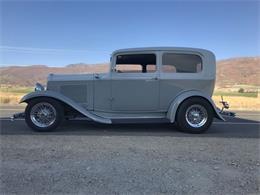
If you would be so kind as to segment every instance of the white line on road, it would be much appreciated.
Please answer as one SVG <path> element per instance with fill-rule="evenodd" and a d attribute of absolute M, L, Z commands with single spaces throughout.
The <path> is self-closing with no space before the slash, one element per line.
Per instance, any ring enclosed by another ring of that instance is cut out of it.
<path fill-rule="evenodd" d="M 0 113 L 2 111 L 13 111 L 13 110 L 17 111 L 24 110 L 24 108 L 16 109 L 18 108 L 14 109 L 8 109 L 10 108 L 6 109 L 0 109 Z"/>
<path fill-rule="evenodd" d="M 241 113 L 240 115 L 239 113 L 235 116 L 260 116 L 260 114 L 245 114 Z"/>
<path fill-rule="evenodd" d="M 221 124 L 219 125 L 223 124 L 228 125 L 226 124 L 230 125 L 234 125 L 239 124 L 239 125 L 252 124 L 260 125 L 260 122 L 213 122 L 213 124 Z"/>
<path fill-rule="evenodd" d="M 13 122 L 10 118 L 1 118 L 0 121 L 12 121 Z M 26 119 L 16 119 L 13 121 L 24 121 Z"/>

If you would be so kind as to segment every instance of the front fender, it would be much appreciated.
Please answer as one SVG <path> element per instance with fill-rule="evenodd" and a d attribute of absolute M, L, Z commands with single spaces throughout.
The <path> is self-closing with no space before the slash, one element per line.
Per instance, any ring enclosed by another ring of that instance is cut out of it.
<path fill-rule="evenodd" d="M 45 91 L 38 91 L 32 92 L 24 96 L 20 101 L 20 103 L 27 102 L 28 102 L 32 99 L 42 97 L 48 97 L 53 98 L 62 102 L 70 106 L 85 116 L 97 122 L 109 124 L 113 123 L 112 122 L 111 120 L 97 115 L 90 112 L 77 103 L 71 99 L 61 94 L 54 91 L 51 91 L 47 90 Z"/>
<path fill-rule="evenodd" d="M 212 106 L 212 107 L 214 110 L 216 118 L 217 118 L 221 120 L 225 121 L 225 120 L 220 114 L 215 104 L 211 98 L 205 94 L 204 94 L 201 92 L 196 90 L 192 90 L 190 91 L 186 91 L 177 96 L 172 102 L 169 108 L 167 113 L 167 117 L 170 121 L 172 123 L 175 121 L 176 113 L 179 106 L 185 99 L 192 97 L 201 97 L 207 100 Z"/>

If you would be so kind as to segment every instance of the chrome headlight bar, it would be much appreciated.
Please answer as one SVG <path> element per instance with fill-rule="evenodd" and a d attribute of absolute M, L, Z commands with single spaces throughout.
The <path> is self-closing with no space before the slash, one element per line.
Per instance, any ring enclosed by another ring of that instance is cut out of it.
<path fill-rule="evenodd" d="M 45 90 L 44 86 L 39 83 L 36 83 L 35 87 L 35 91 L 44 91 Z"/>

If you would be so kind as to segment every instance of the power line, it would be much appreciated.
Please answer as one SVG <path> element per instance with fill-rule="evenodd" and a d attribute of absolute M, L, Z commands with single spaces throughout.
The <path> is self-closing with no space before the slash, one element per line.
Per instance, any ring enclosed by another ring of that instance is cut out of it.
<path fill-rule="evenodd" d="M 112 52 L 106 51 L 88 50 L 83 50 L 61 49 L 39 48 L 21 47 L 5 46 L 1 46 L 0 44 L 0 51 L 24 53 L 45 53 L 47 54 L 54 53 L 58 54 L 56 53 L 101 53 L 109 54 Z"/>

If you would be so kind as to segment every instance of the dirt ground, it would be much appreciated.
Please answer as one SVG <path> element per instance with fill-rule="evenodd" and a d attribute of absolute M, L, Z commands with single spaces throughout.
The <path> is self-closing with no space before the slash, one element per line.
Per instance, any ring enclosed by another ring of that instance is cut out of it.
<path fill-rule="evenodd" d="M 259 113 L 253 112 L 238 113 L 238 118 L 228 118 L 226 122 L 215 121 L 209 131 L 204 134 L 198 135 L 187 134 L 179 132 L 171 125 L 165 124 L 104 125 L 82 121 L 68 121 L 54 132 L 46 133 L 39 133 L 31 131 L 22 120 L 12 122 L 8 119 L 0 119 L 1 135 L 0 145 L 1 153 L 0 190 L 1 194 L 139 194 L 259 194 L 260 179 L 259 132 Z M 6 109 L 1 112 L 9 113 Z M 239 117 L 246 117 L 249 119 L 243 119 Z"/>
<path fill-rule="evenodd" d="M 230 96 L 229 96 L 225 96 L 224 99 L 224 101 L 226 101 L 229 103 L 231 111 L 232 110 L 247 110 L 256 111 L 260 111 L 260 97 L 258 96 L 257 98 L 249 97 Z M 218 102 L 221 101 L 221 97 L 219 96 L 213 96 L 213 99 L 216 105 L 221 108 L 221 103 Z"/>

